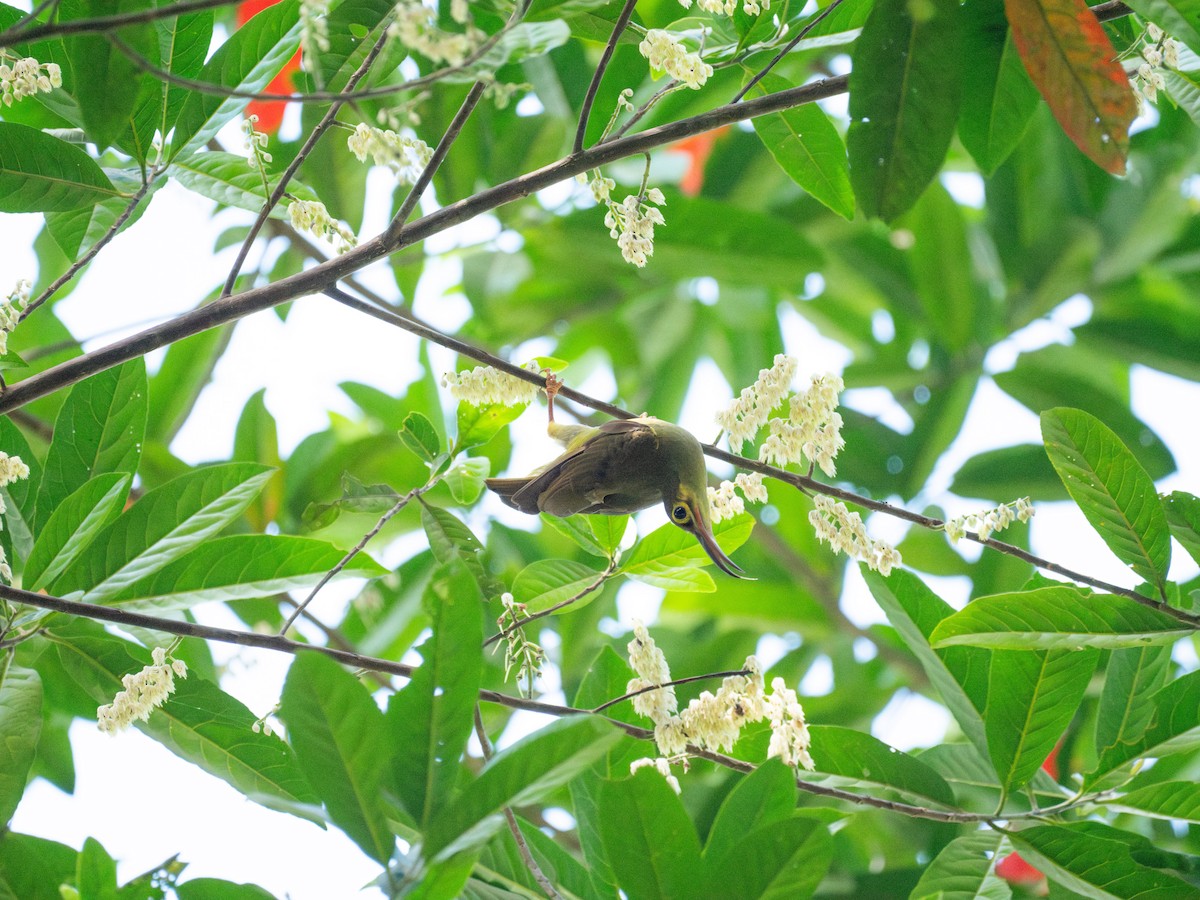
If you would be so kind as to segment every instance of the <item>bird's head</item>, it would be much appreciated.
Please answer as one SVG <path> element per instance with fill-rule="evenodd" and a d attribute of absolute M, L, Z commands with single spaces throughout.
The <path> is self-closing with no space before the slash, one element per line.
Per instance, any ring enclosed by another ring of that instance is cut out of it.
<path fill-rule="evenodd" d="M 671 523 L 694 535 L 713 562 L 725 573 L 736 578 L 750 578 L 719 547 L 712 532 L 712 517 L 704 484 L 701 480 L 699 489 L 694 485 L 681 482 L 673 497 L 664 498 L 664 506 Z"/>

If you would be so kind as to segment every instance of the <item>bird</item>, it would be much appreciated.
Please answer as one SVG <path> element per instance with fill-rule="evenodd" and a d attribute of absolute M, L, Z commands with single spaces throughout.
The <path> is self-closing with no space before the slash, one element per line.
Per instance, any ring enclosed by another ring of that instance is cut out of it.
<path fill-rule="evenodd" d="M 712 533 L 712 517 L 708 500 L 704 457 L 700 442 L 684 428 L 648 415 L 607 422 L 597 427 L 554 423 L 553 402 L 562 382 L 552 375 L 547 378 L 549 405 L 548 434 L 567 448 L 559 457 L 525 477 L 489 478 L 485 484 L 507 505 L 530 516 L 543 512 L 560 518 L 576 514 L 630 514 L 662 502 L 670 522 L 696 537 L 708 556 L 724 573 L 737 578 L 750 578 L 719 547 Z"/>

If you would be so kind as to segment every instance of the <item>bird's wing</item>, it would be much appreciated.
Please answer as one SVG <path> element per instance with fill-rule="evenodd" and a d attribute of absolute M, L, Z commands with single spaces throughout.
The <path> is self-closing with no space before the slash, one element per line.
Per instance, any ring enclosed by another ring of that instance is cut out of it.
<path fill-rule="evenodd" d="M 616 442 L 654 438 L 653 432 L 645 423 L 632 420 L 612 420 L 600 426 L 593 437 L 578 447 L 568 451 L 548 465 L 545 470 L 525 480 L 524 484 L 504 499 L 515 508 L 534 513 L 540 510 L 556 516 L 563 517 L 582 512 L 613 512 L 605 498 L 611 494 L 614 466 L 619 464 Z M 641 508 L 658 498 L 653 499 L 632 508 Z M 619 511 L 627 511 L 623 506 Z"/>

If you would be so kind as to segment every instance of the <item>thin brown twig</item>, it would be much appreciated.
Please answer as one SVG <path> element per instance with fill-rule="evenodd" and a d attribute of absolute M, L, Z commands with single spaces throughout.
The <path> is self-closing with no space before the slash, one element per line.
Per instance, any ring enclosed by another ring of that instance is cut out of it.
<path fill-rule="evenodd" d="M 507 824 L 526 867 L 550 900 L 562 900 L 561 895 L 533 857 L 524 835 L 521 831 L 511 806 L 505 805 L 503 809 Z M 473 709 L 475 731 L 485 760 L 490 760 L 494 754 L 493 747 L 484 725 L 478 702 Z"/>
<path fill-rule="evenodd" d="M 599 573 L 596 579 L 571 597 L 531 615 L 492 635 L 483 642 L 483 649 L 519 630 L 530 623 L 546 617 L 576 602 L 601 587 L 617 568 L 615 560 L 610 560 L 609 564 L 603 572 Z"/>
<path fill-rule="evenodd" d="M 636 5 L 636 0 L 626 0 L 618 17 L 587 89 L 582 105 L 573 145 L 573 153 L 577 154 L 582 152 L 591 111 L 601 82 L 621 37 L 628 25 Z"/>
<path fill-rule="evenodd" d="M 834 0 L 817 14 L 786 44 L 779 51 L 762 69 L 751 78 L 733 98 L 731 102 L 739 102 L 789 53 L 822 21 L 838 8 L 844 0 Z"/>
<path fill-rule="evenodd" d="M 613 706 L 637 696 L 664 688 L 718 678 L 750 675 L 751 671 L 747 669 L 717 672 L 675 679 L 659 684 L 651 685 L 616 697 L 588 710 L 592 714 L 597 714 Z"/>
<path fill-rule="evenodd" d="M 28 18 L 37 14 L 38 9 L 0 34 L 0 48 L 50 38 L 89 33 L 106 33 L 125 26 L 141 24 L 201 11 L 215 7 L 232 5 L 239 0 L 181 0 L 181 2 L 160 7 L 90 18 L 83 18 L 54 23 L 48 23 L 16 31 Z M 50 4 L 44 4 L 40 9 Z"/>

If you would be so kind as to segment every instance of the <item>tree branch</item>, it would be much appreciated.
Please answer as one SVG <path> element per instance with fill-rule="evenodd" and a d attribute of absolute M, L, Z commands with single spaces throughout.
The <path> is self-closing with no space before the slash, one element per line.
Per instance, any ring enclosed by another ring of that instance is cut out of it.
<path fill-rule="evenodd" d="M 582 152 L 591 111 L 601 82 L 613 55 L 617 44 L 629 23 L 636 4 L 636 0 L 625 0 L 625 3 L 617 19 L 589 85 L 583 101 L 573 145 L 573 154 Z"/>
<path fill-rule="evenodd" d="M 0 48 L 50 38 L 89 33 L 106 33 L 126 26 L 151 22 L 217 7 L 233 5 L 239 0 L 181 0 L 181 2 L 165 6 L 99 17 L 75 19 L 63 22 L 42 24 L 27 28 L 22 27 L 26 20 L 22 20 L 0 34 Z"/>

